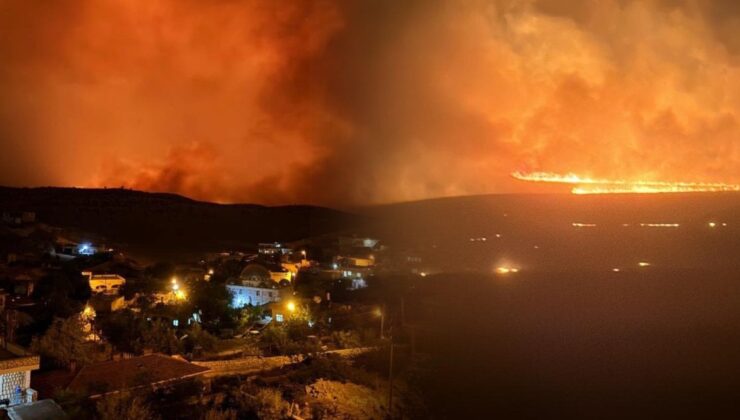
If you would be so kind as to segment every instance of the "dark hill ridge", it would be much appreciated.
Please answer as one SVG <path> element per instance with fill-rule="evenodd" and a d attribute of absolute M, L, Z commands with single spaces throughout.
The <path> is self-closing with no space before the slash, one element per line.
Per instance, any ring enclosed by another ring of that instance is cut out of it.
<path fill-rule="evenodd" d="M 196 251 L 240 247 L 264 241 L 288 241 L 345 229 L 360 220 L 357 216 L 323 207 L 297 205 L 272 207 L 247 204 L 218 204 L 198 201 L 174 194 L 145 192 L 122 189 L 92 189 L 47 187 L 39 188 L 22 188 L 0 187 L 0 211 L 35 211 L 39 221 L 50 225 L 76 229 L 101 235 L 116 243 L 123 243 L 139 249 L 163 249 Z"/>

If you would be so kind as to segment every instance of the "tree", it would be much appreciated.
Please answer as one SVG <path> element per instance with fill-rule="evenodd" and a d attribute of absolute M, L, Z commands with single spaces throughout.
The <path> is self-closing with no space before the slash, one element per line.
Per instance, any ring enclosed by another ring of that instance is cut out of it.
<path fill-rule="evenodd" d="M 156 293 L 165 290 L 169 287 L 169 282 L 175 272 L 175 267 L 173 264 L 160 262 L 145 268 L 140 276 L 135 277 L 128 279 L 126 284 L 123 289 L 124 295 L 128 298 L 132 297 L 135 293 Z"/>
<path fill-rule="evenodd" d="M 79 312 L 84 304 L 89 298 L 91 293 L 88 281 L 72 265 L 65 265 L 59 270 L 52 271 L 46 276 L 40 279 L 34 290 L 33 297 L 37 300 L 44 302 L 45 314 L 48 318 L 59 317 L 67 318 Z"/>
<path fill-rule="evenodd" d="M 194 323 L 187 331 L 186 337 L 184 340 L 185 351 L 188 353 L 193 352 L 197 347 L 205 351 L 210 351 L 214 349 L 217 341 L 217 339 L 201 327 L 198 323 Z"/>
<path fill-rule="evenodd" d="M 205 412 L 202 418 L 204 420 L 237 420 L 238 414 L 236 410 L 230 409 L 223 410 L 219 410 L 212 408 Z"/>
<path fill-rule="evenodd" d="M 232 295 L 224 284 L 212 282 L 197 282 L 190 285 L 191 289 L 189 295 L 192 302 L 192 312 L 200 311 L 200 313 L 204 328 L 211 332 L 216 333 L 223 329 L 234 329 L 237 325 L 239 312 L 231 307 Z"/>
<path fill-rule="evenodd" d="M 289 352 L 289 348 L 291 343 L 286 330 L 279 326 L 271 325 L 263 331 L 261 343 L 264 347 L 265 352 L 271 354 L 285 354 Z"/>
<path fill-rule="evenodd" d="M 150 323 L 141 331 L 141 343 L 145 348 L 149 348 L 155 351 L 170 354 L 178 353 L 180 349 L 180 343 L 175 335 L 174 331 L 167 323 L 160 321 Z"/>
<path fill-rule="evenodd" d="M 98 317 L 97 322 L 103 334 L 110 343 L 119 351 L 121 351 L 133 353 L 137 351 L 141 341 L 141 334 L 143 329 L 146 328 L 146 321 L 140 316 L 128 309 L 124 309 L 107 315 Z"/>
<path fill-rule="evenodd" d="M 290 405 L 283 399 L 280 391 L 270 388 L 263 388 L 258 391 L 254 398 L 255 411 L 259 418 L 268 420 L 275 419 L 280 419 L 285 418 Z"/>
<path fill-rule="evenodd" d="M 86 337 L 88 333 L 84 332 L 84 323 L 78 315 L 65 319 L 56 318 L 44 335 L 39 338 L 34 338 L 31 345 L 32 350 L 61 364 L 66 366 L 70 366 L 74 362 L 85 364 L 89 363 L 95 360 L 95 348 L 90 343 L 86 342 Z"/>
<path fill-rule="evenodd" d="M 336 331 L 332 333 L 332 338 L 336 346 L 343 349 L 359 347 L 362 345 L 361 340 L 359 335 L 356 331 L 348 330 L 346 331 Z"/>

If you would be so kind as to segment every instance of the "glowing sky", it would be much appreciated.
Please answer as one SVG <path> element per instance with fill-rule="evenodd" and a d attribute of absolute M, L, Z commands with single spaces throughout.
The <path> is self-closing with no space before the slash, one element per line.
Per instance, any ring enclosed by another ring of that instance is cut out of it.
<path fill-rule="evenodd" d="M 518 1 L 410 1 L 93 0 L 0 0 L 0 185 L 119 186 L 180 193 L 196 198 L 229 202 L 359 204 L 476 193 L 550 191 L 546 185 L 520 183 L 509 176 L 512 171 L 546 171 L 604 178 L 740 183 L 740 2 L 690 0 Z"/>

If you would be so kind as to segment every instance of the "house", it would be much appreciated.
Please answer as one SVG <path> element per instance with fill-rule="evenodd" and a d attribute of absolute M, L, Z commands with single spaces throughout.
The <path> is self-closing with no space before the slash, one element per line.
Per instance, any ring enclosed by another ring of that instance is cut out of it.
<path fill-rule="evenodd" d="M 290 299 L 286 299 L 280 302 L 273 302 L 266 305 L 267 311 L 270 315 L 264 319 L 268 323 L 273 321 L 280 323 L 284 322 L 297 313 L 300 309 L 300 302 L 292 298 Z M 312 325 L 309 320 L 309 326 Z"/>
<path fill-rule="evenodd" d="M 273 302 L 279 302 L 282 297 L 281 290 L 274 287 L 269 286 L 264 283 L 253 283 L 245 282 L 242 284 L 229 284 L 225 287 L 232 293 L 232 301 L 231 306 L 235 308 L 241 308 L 247 305 L 258 306 L 264 305 Z"/>
<path fill-rule="evenodd" d="M 279 265 L 266 263 L 254 262 L 246 265 L 240 274 L 239 278 L 242 282 L 263 283 L 267 283 L 270 281 L 283 286 L 288 285 L 292 282 L 294 276 L 292 272 L 285 268 Z"/>
<path fill-rule="evenodd" d="M 349 289 L 355 290 L 367 287 L 367 278 L 368 278 L 374 275 L 373 269 L 368 267 L 356 267 L 352 268 L 343 268 L 341 271 L 341 278 L 344 279 L 350 280 Z"/>
<path fill-rule="evenodd" d="M 4 211 L 2 214 L 2 219 L 4 223 L 14 226 L 18 226 L 35 223 L 36 219 L 36 215 L 35 212 L 25 211 Z"/>
<path fill-rule="evenodd" d="M 63 238 L 58 238 L 57 241 L 49 253 L 51 256 L 63 261 L 67 261 L 82 256 L 89 256 L 106 252 L 112 252 L 113 248 L 106 248 L 105 245 L 94 245 L 88 242 L 79 243 L 67 240 Z"/>
<path fill-rule="evenodd" d="M 261 255 L 285 255 L 291 253 L 292 249 L 281 244 L 282 243 L 275 242 L 273 243 L 262 243 L 258 244 L 258 253 Z"/>
<path fill-rule="evenodd" d="M 338 241 L 340 249 L 356 248 L 360 248 L 375 249 L 379 244 L 379 240 L 374 238 L 364 237 L 339 237 Z"/>
<path fill-rule="evenodd" d="M 13 343 L 7 343 L 0 348 L 0 405 L 4 401 L 8 401 L 7 405 L 12 406 L 26 403 L 35 400 L 36 391 L 30 388 L 31 382 L 31 371 L 39 369 L 40 363 L 40 357 L 29 352 L 23 348 Z"/>
<path fill-rule="evenodd" d="M 80 393 L 93 398 L 120 391 L 143 387 L 156 387 L 183 381 L 194 378 L 210 370 L 209 368 L 190 363 L 182 358 L 160 354 L 148 355 L 113 361 L 92 364 L 84 366 L 72 380 L 68 387 L 70 391 Z"/>
<path fill-rule="evenodd" d="M 341 256 L 337 257 L 337 261 L 339 262 L 341 266 L 350 267 L 373 267 L 375 264 L 375 257 L 371 254 L 366 255 L 358 256 Z"/>
<path fill-rule="evenodd" d="M 8 279 L 12 287 L 12 293 L 19 296 L 30 297 L 33 293 L 36 285 L 46 273 L 45 271 L 39 268 L 14 268 L 6 273 Z"/>
<path fill-rule="evenodd" d="M 278 284 L 282 285 L 286 285 L 286 283 L 291 283 L 293 279 L 293 273 L 286 269 L 281 267 L 280 269 L 276 270 L 270 270 L 270 277 L 272 281 Z"/>
<path fill-rule="evenodd" d="M 126 279 L 118 274 L 94 274 L 88 271 L 86 271 L 81 274 L 88 277 L 90 288 L 93 293 L 117 294 L 122 286 L 126 284 Z"/>

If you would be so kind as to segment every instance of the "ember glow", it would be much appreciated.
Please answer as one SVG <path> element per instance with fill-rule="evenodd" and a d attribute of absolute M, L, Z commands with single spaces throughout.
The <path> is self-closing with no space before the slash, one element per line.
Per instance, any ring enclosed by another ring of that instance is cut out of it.
<path fill-rule="evenodd" d="M 656 193 L 714 192 L 740 191 L 740 184 L 693 182 L 683 182 L 607 179 L 584 177 L 571 173 L 561 174 L 546 172 L 513 172 L 512 176 L 516 179 L 528 182 L 535 182 L 574 185 L 570 191 L 574 194 Z"/>

